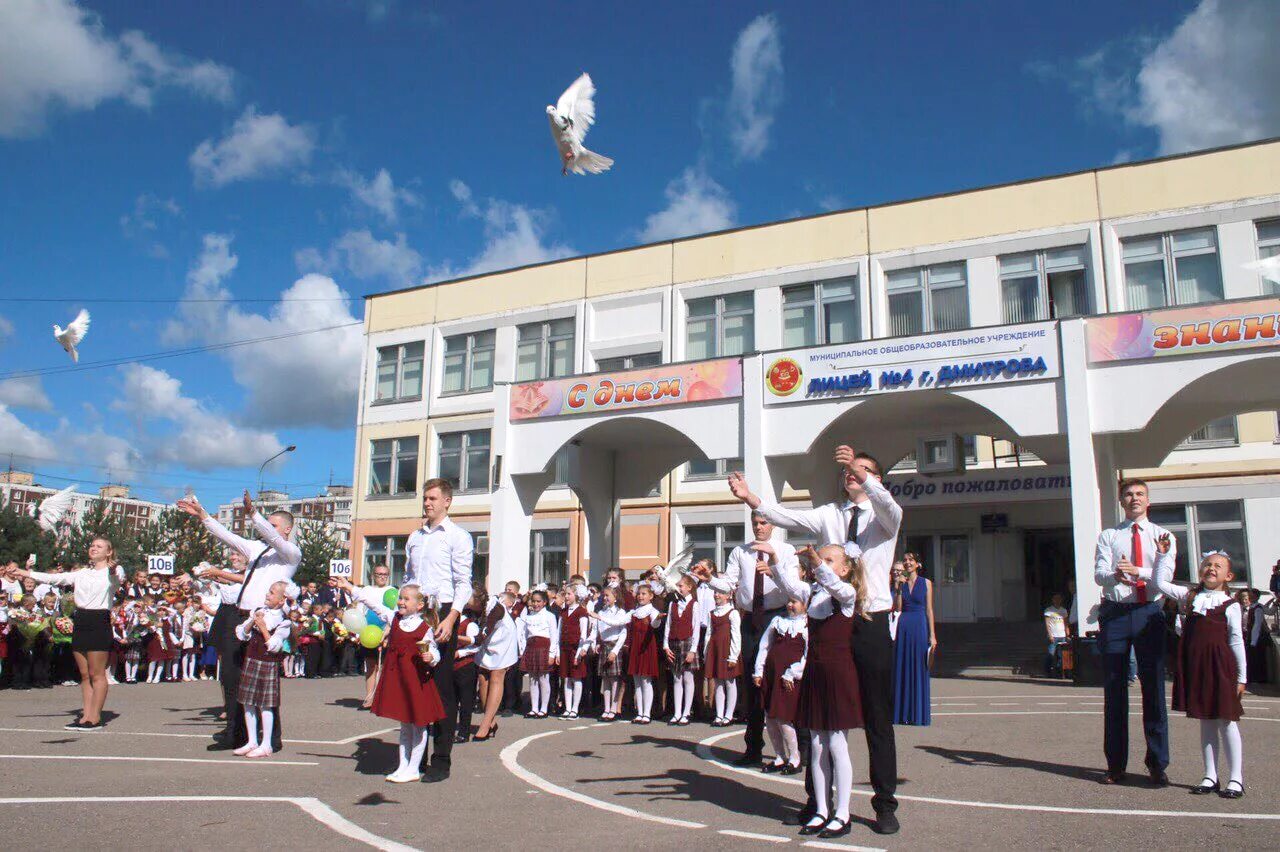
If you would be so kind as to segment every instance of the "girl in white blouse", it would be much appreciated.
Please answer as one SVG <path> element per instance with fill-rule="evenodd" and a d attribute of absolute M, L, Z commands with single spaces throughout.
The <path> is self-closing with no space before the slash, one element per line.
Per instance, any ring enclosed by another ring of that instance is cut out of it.
<path fill-rule="evenodd" d="M 547 608 L 548 597 L 545 591 L 536 590 L 530 593 L 528 609 L 517 618 L 517 639 L 521 670 L 530 676 L 530 688 L 531 706 L 527 718 L 546 718 L 551 696 L 550 674 L 559 662 L 559 620 Z"/>
<path fill-rule="evenodd" d="M 602 679 L 601 684 L 604 707 L 601 717 L 601 721 L 613 721 L 621 711 L 625 666 L 624 657 L 630 614 L 619 606 L 620 590 L 607 585 L 601 592 L 600 605 L 595 612 L 588 612 L 593 624 L 593 636 L 596 648 L 598 671 Z"/>

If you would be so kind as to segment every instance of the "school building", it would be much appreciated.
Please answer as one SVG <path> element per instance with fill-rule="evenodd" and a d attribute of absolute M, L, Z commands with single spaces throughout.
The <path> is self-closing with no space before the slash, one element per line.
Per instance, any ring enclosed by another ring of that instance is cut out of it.
<path fill-rule="evenodd" d="M 402 571 L 406 538 L 421 522 L 421 483 L 438 475 L 456 483 L 452 518 L 476 535 L 478 576 L 533 584 L 620 565 L 633 575 L 688 545 L 720 558 L 749 535 L 745 509 L 729 497 L 724 475 L 742 469 L 754 491 L 800 507 L 836 497 L 832 450 L 843 442 L 878 456 L 905 511 L 902 547 L 919 552 L 935 584 L 937 617 L 947 621 L 1035 620 L 1050 594 L 1077 580 L 1081 621 L 1093 622 L 1098 595 L 1091 573 L 1096 535 L 1120 517 L 1114 489 L 1120 476 L 1142 476 L 1152 482 L 1153 518 L 1178 535 L 1180 579 L 1204 550 L 1229 551 L 1239 580 L 1265 589 L 1280 548 L 1274 537 L 1280 518 L 1280 139 L 1252 144 L 735 229 L 367 296 L 364 368 L 356 434 L 352 547 L 357 566 L 385 562 Z"/>

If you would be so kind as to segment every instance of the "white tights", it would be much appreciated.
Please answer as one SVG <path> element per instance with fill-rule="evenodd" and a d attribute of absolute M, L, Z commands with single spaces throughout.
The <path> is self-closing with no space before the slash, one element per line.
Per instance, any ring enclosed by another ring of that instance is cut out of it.
<path fill-rule="evenodd" d="M 545 715 L 551 698 L 550 673 L 530 674 L 530 688 L 531 708 L 532 712 Z"/>
<path fill-rule="evenodd" d="M 273 708 L 261 708 L 246 704 L 244 708 L 245 721 L 249 745 L 255 748 L 263 746 L 270 750 L 273 736 L 275 714 Z M 259 720 L 261 720 L 262 734 L 261 742 L 259 738 Z"/>
<path fill-rule="evenodd" d="M 158 683 L 160 679 L 163 670 L 160 661 L 148 661 L 148 670 L 147 683 Z"/>
<path fill-rule="evenodd" d="M 399 744 L 399 765 L 395 771 L 394 775 L 416 775 L 428 742 L 429 726 L 419 726 L 402 722 L 400 727 Z"/>
<path fill-rule="evenodd" d="M 606 713 L 616 714 L 621 713 L 622 695 L 622 681 L 620 677 L 609 676 L 603 678 L 602 689 Z"/>
<path fill-rule="evenodd" d="M 1202 749 L 1205 767 L 1205 780 L 1218 781 L 1216 753 L 1220 736 L 1229 772 L 1229 783 L 1234 782 L 1243 790 L 1242 761 L 1243 763 L 1242 744 L 1238 723 L 1234 721 L 1205 719 L 1200 721 Z"/>
<path fill-rule="evenodd" d="M 811 773 L 816 815 L 810 824 L 815 825 L 827 822 L 832 817 L 843 822 L 850 818 L 850 801 L 853 779 L 853 773 L 847 740 L 846 731 L 816 731 L 811 731 Z M 833 783 L 835 799 L 833 803 L 830 800 Z"/>
<path fill-rule="evenodd" d="M 691 711 L 695 693 L 695 679 L 694 674 L 690 669 L 673 678 L 673 710 L 675 720 L 687 719 Z"/>
<path fill-rule="evenodd" d="M 732 720 L 736 708 L 737 696 L 737 682 L 733 679 L 716 679 L 715 684 L 715 699 L 716 715 L 718 719 Z"/>
<path fill-rule="evenodd" d="M 183 652 L 182 661 L 182 671 L 181 675 L 183 680 L 194 680 L 196 676 L 196 666 L 198 658 L 198 651 L 188 650 Z"/>
<path fill-rule="evenodd" d="M 636 714 L 638 718 L 649 719 L 651 712 L 654 694 L 653 687 L 653 679 L 647 676 L 635 675 L 634 677 Z"/>
<path fill-rule="evenodd" d="M 799 766 L 800 760 L 797 732 L 792 723 L 770 718 L 765 721 L 767 731 L 775 754 L 774 766 L 780 766 L 788 762 L 793 766 Z"/>
<path fill-rule="evenodd" d="M 139 668 L 139 663 L 135 662 L 126 662 L 125 667 L 126 682 L 131 683 L 136 682 Z"/>
<path fill-rule="evenodd" d="M 583 680 L 575 678 L 563 678 L 563 690 L 565 710 L 574 714 L 578 713 L 583 690 Z"/>

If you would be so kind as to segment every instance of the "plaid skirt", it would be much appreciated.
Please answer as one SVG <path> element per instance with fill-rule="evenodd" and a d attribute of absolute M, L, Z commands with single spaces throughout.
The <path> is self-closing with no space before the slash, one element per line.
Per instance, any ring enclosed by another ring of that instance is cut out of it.
<path fill-rule="evenodd" d="M 272 708 L 280 706 L 280 662 L 247 657 L 243 663 L 237 696 L 237 700 L 241 705 Z"/>
<path fill-rule="evenodd" d="M 674 640 L 669 642 L 669 646 L 674 656 L 674 662 L 670 662 L 670 668 L 673 674 L 680 675 L 687 671 L 697 672 L 700 668 L 696 655 L 693 664 L 685 662 L 690 651 L 695 650 L 693 638 L 685 640 Z"/>
<path fill-rule="evenodd" d="M 608 660 L 609 650 L 603 646 L 597 649 L 597 674 L 601 677 L 620 677 L 625 674 L 626 656 L 626 646 L 619 650 L 616 659 L 611 664 Z"/>
<path fill-rule="evenodd" d="M 124 658 L 127 663 L 132 664 L 138 664 L 142 661 L 143 649 L 141 643 L 131 643 L 125 646 Z"/>
<path fill-rule="evenodd" d="M 550 640 L 546 637 L 535 637 L 529 639 L 519 662 L 519 670 L 525 673 L 537 675 L 551 673 L 554 669 L 549 660 Z"/>

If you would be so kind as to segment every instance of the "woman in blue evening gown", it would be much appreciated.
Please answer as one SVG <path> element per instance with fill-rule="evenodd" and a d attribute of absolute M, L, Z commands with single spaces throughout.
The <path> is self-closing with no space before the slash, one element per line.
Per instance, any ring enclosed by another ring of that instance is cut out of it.
<path fill-rule="evenodd" d="M 901 613 L 897 625 L 895 649 L 895 703 L 894 724 L 928 726 L 931 722 L 930 709 L 930 664 L 933 651 L 937 644 L 934 624 L 932 583 L 919 574 L 921 567 L 916 554 L 909 552 L 903 556 L 903 582 L 896 588 L 894 608 Z"/>

